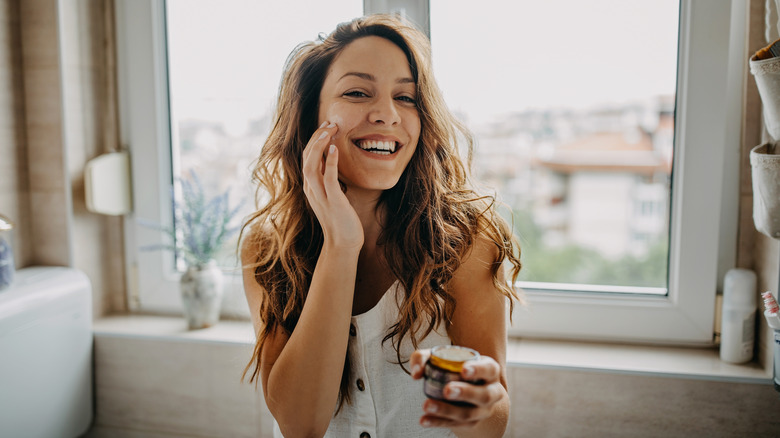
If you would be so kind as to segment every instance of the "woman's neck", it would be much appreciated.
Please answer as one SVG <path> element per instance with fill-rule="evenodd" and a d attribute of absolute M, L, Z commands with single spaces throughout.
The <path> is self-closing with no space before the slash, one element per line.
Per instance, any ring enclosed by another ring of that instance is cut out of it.
<path fill-rule="evenodd" d="M 379 205 L 379 201 L 382 191 L 371 191 L 356 189 L 351 187 L 347 190 L 346 195 L 357 214 L 362 224 L 364 233 L 364 247 L 374 247 L 383 228 L 385 216 L 383 209 Z"/>

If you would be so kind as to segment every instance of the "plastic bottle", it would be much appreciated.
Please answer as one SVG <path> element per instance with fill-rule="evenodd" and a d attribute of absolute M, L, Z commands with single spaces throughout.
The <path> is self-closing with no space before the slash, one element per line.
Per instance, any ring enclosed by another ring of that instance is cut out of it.
<path fill-rule="evenodd" d="M 774 387 L 776 391 L 780 392 L 780 307 L 770 291 L 767 291 L 762 294 L 765 309 L 764 314 L 769 327 L 773 329 L 773 377 Z"/>
<path fill-rule="evenodd" d="M 756 276 L 754 272 L 747 269 L 735 268 L 728 271 L 724 279 L 721 333 L 720 356 L 721 360 L 732 363 L 744 363 L 750 361 L 753 356 L 755 333 L 755 316 L 757 307 L 756 298 Z"/>

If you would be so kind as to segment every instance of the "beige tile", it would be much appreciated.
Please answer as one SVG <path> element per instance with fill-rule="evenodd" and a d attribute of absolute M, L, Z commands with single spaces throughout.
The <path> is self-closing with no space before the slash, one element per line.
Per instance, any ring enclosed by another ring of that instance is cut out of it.
<path fill-rule="evenodd" d="M 188 434 L 167 433 L 156 431 L 132 429 L 126 429 L 113 427 L 99 426 L 93 426 L 82 438 L 192 438 L 192 435 Z"/>
<path fill-rule="evenodd" d="M 244 437 L 257 436 L 260 432 L 270 433 L 272 428 L 261 394 L 254 390 L 254 386 L 240 382 L 241 369 L 251 353 L 250 345 L 217 345 L 212 343 L 151 341 L 147 340 L 107 338 L 97 336 L 95 345 L 96 359 L 97 426 L 103 427 L 150 430 L 168 433 L 178 433 L 212 437 Z"/>
<path fill-rule="evenodd" d="M 57 0 L 27 0 L 20 2 L 20 10 L 21 32 L 25 68 L 49 68 L 56 67 L 59 62 L 58 10 Z"/>
<path fill-rule="evenodd" d="M 38 264 L 49 265 L 70 266 L 70 242 L 67 201 L 61 192 L 50 192 L 30 191 L 30 216 L 29 220 L 31 233 L 30 239 L 33 251 L 32 261 Z"/>
<path fill-rule="evenodd" d="M 770 385 L 724 383 L 695 380 L 600 373 L 596 372 L 510 368 L 508 375 L 512 404 L 510 428 L 506 436 L 515 437 L 714 437 L 774 437 L 780 428 L 780 417 L 769 413 L 780 411 L 780 399 Z"/>
<path fill-rule="evenodd" d="M 25 78 L 25 101 L 26 117 L 28 126 L 37 126 L 58 125 L 61 123 L 62 109 L 62 99 L 60 79 L 60 69 L 56 66 L 48 68 L 25 68 L 24 72 Z"/>
<path fill-rule="evenodd" d="M 28 145 L 27 154 L 30 190 L 34 192 L 65 193 L 64 183 L 66 183 L 65 172 L 64 154 L 61 133 L 59 125 L 28 125 L 32 127 L 28 132 Z"/>

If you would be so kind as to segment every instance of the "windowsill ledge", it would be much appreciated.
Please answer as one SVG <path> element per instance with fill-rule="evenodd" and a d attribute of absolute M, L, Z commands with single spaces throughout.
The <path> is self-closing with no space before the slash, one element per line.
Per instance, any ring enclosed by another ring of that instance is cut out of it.
<path fill-rule="evenodd" d="M 507 351 L 507 361 L 509 366 L 576 371 L 591 371 L 745 383 L 771 384 L 771 373 L 754 362 L 740 365 L 730 364 L 720 360 L 717 349 L 651 346 L 510 338 Z M 131 314 L 133 315 L 113 315 L 97 319 L 92 326 L 96 337 L 154 339 L 162 341 L 254 345 L 254 335 L 251 324 L 246 321 L 220 321 L 215 327 L 189 331 L 182 317 Z"/>

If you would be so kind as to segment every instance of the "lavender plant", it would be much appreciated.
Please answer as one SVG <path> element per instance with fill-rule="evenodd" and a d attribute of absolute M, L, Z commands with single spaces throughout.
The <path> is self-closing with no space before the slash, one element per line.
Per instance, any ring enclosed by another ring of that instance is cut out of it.
<path fill-rule="evenodd" d="M 171 240 L 172 244 L 150 245 L 141 248 L 148 250 L 164 249 L 174 251 L 177 257 L 182 258 L 188 266 L 202 266 L 214 259 L 226 241 L 239 230 L 240 225 L 231 226 L 231 222 L 239 212 L 242 203 L 234 207 L 229 206 L 229 190 L 209 199 L 200 180 L 195 172 L 191 170 L 189 179 L 180 179 L 182 200 L 178 203 L 173 195 L 174 227 L 164 227 L 145 221 L 140 221 L 143 225 L 152 226 L 164 232 Z"/>

